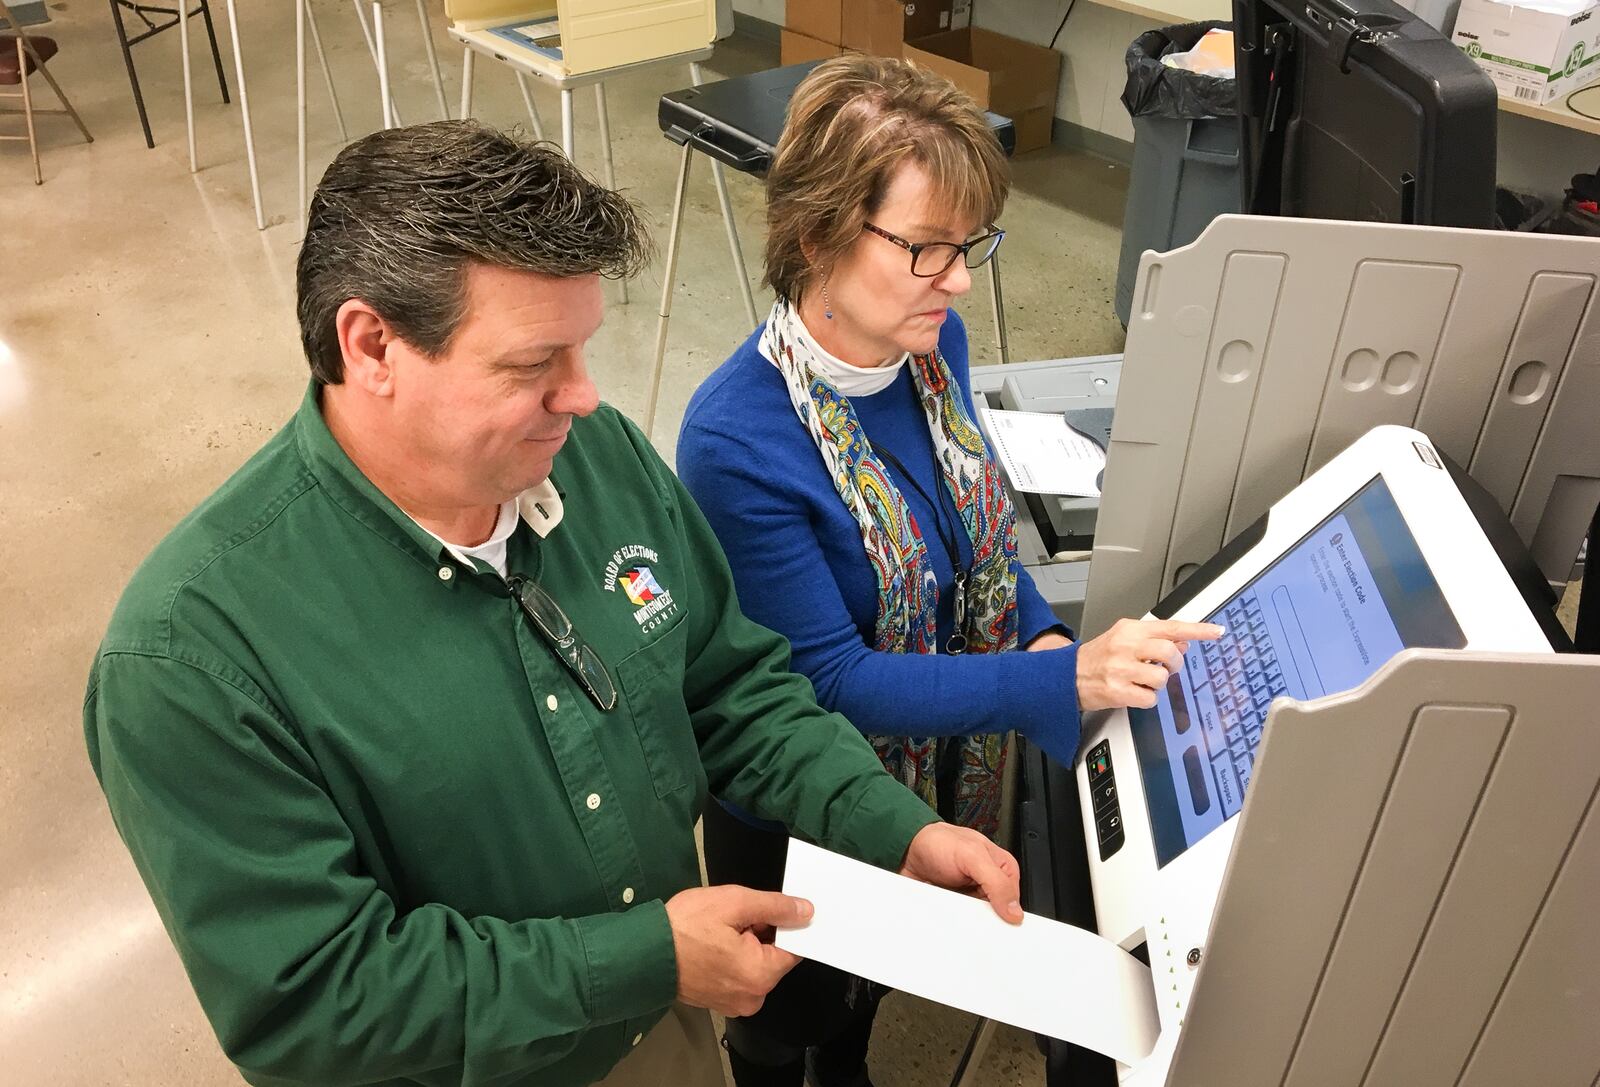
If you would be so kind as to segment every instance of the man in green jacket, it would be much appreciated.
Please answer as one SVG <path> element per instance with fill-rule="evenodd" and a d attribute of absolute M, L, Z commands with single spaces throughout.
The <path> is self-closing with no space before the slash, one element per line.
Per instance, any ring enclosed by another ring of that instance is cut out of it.
<path fill-rule="evenodd" d="M 155 549 L 125 591 L 93 667 L 84 713 L 89 754 L 114 816 L 226 1053 L 254 1084 L 662 1085 L 708 1087 L 722 1080 L 707 1009 L 750 1015 L 795 959 L 770 944 L 772 928 L 805 924 L 807 902 L 739 887 L 701 888 L 693 827 L 710 791 L 830 848 L 946 886 L 980 889 L 1007 920 L 1020 921 L 1015 860 L 977 834 L 948 826 L 881 770 L 868 744 L 841 717 L 820 711 L 779 637 L 742 618 L 722 553 L 696 507 L 638 430 L 599 401 L 584 368 L 584 346 L 602 322 L 601 277 L 636 272 L 649 248 L 632 206 L 586 179 L 561 156 L 466 121 L 379 132 L 344 150 L 318 185 L 298 266 L 299 319 L 313 381 L 293 420 Z"/>

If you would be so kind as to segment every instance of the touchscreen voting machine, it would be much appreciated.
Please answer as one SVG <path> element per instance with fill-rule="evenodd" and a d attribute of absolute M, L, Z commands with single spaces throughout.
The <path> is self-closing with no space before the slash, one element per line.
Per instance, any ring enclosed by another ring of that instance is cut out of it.
<path fill-rule="evenodd" d="M 1196 972 L 1161 969 L 1166 957 L 1204 946 L 1269 711 L 1276 699 L 1312 700 L 1358 688 L 1398 653 L 1411 647 L 1550 654 L 1562 636 L 1552 617 L 1529 605 L 1517 578 L 1537 571 L 1510 571 L 1479 517 L 1504 516 L 1469 502 L 1447 462 L 1423 433 L 1392 424 L 1372 429 L 1306 479 L 1152 610 L 1151 617 L 1218 623 L 1227 631 L 1215 642 L 1193 643 L 1151 709 L 1120 710 L 1086 721 L 1077 777 L 1099 933 L 1129 948 L 1147 944 L 1160 992 L 1163 1036 L 1177 1036 Z M 1138 1082 L 1165 1082 L 1138 1068 Z"/>
<path fill-rule="evenodd" d="M 637 0 L 623 4 L 612 0 L 447 0 L 446 9 L 453 37 L 501 57 L 526 70 L 572 76 L 708 49 L 716 34 L 716 13 L 714 0 Z"/>

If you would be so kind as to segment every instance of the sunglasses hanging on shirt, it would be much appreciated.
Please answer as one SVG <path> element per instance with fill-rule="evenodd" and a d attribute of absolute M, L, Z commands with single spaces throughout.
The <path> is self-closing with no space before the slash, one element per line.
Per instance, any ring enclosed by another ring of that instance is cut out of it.
<path fill-rule="evenodd" d="M 567 614 L 545 590 L 533 580 L 521 575 L 513 575 L 505 580 L 512 594 L 547 646 L 600 711 L 610 711 L 617 703 L 617 692 L 613 679 L 603 662 L 577 631 Z"/>

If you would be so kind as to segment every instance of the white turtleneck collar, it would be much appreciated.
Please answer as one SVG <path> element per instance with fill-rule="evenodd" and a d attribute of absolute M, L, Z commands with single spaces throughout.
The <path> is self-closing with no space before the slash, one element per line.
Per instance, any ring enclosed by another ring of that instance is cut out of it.
<path fill-rule="evenodd" d="M 860 367 L 847 363 L 825 350 L 816 340 L 801 318 L 797 308 L 792 311 L 791 330 L 811 353 L 813 368 L 845 397 L 868 396 L 882 391 L 891 386 L 911 357 L 909 353 L 903 353 L 897 360 L 874 367 Z M 774 361 L 771 355 L 767 337 L 763 336 L 759 342 L 760 354 L 770 362 Z"/>

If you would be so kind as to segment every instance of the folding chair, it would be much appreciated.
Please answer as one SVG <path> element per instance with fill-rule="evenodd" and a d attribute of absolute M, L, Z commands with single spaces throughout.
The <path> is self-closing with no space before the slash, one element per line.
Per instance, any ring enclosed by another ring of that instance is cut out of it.
<path fill-rule="evenodd" d="M 72 118 L 88 143 L 94 139 L 45 65 L 47 60 L 58 52 L 57 42 L 47 37 L 26 35 L 4 1 L 0 0 L 0 24 L 9 27 L 12 33 L 0 35 L 0 84 L 20 86 L 19 92 L 0 92 L 0 97 L 21 98 L 22 110 L 8 108 L 0 110 L 4 114 L 20 114 L 25 118 L 26 135 L 0 135 L 0 140 L 25 141 L 29 144 L 37 185 L 43 182 L 34 122 L 34 114 L 66 114 Z M 43 75 L 64 108 L 34 108 L 27 78 L 35 71 Z"/>

